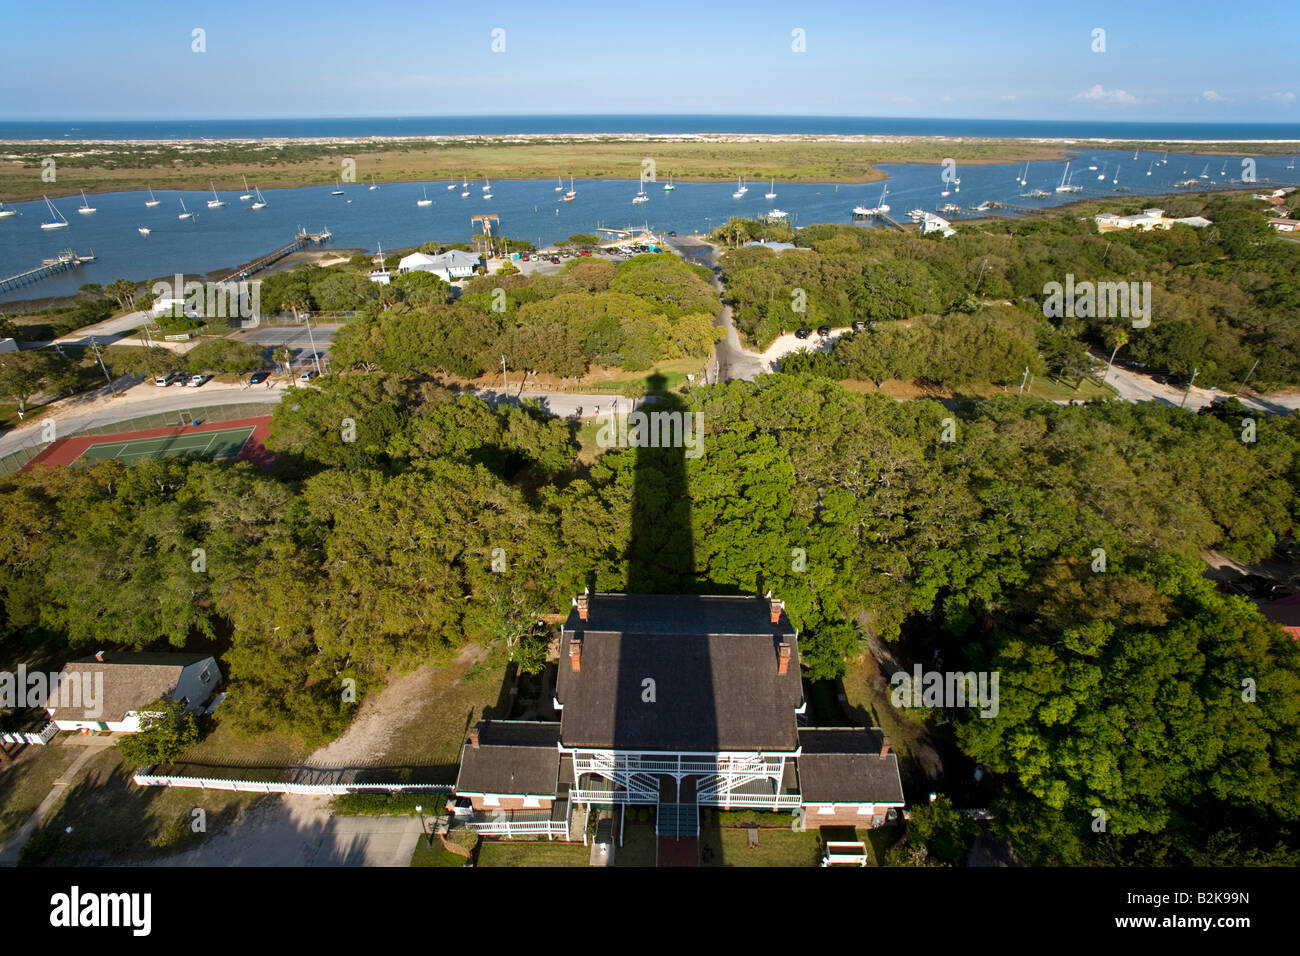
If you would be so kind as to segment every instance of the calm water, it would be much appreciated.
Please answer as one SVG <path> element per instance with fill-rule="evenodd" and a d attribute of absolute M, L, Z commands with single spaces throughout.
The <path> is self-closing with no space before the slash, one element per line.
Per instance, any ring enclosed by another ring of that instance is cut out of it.
<path fill-rule="evenodd" d="M 1293 123 L 1197 123 L 991 119 L 714 115 L 624 115 L 487 116 L 125 121 L 71 121 L 21 122 L 0 120 L 0 139 L 171 139 L 194 138 L 234 139 L 276 137 L 302 138 L 335 137 L 613 133 L 736 133 L 773 134 L 1108 138 L 1138 141 L 1189 140 L 1259 140 L 1300 139 L 1300 125 Z"/>
<path fill-rule="evenodd" d="M 329 227 L 335 247 L 396 250 L 430 241 L 467 242 L 476 229 L 469 217 L 490 212 L 500 216 L 500 234 L 543 245 L 602 226 L 618 228 L 646 224 L 657 230 L 703 234 L 733 215 L 754 217 L 775 206 L 788 212 L 791 223 L 851 222 L 854 205 L 877 206 L 883 185 L 776 184 L 777 199 L 767 201 L 768 181 L 752 182 L 744 199 L 732 199 L 735 183 L 681 184 L 667 193 L 659 182 L 647 184 L 648 203 L 633 205 L 637 181 L 578 181 L 576 202 L 562 203 L 553 181 L 520 180 L 492 182 L 493 200 L 482 199 L 481 181 L 470 182 L 468 199 L 444 182 L 382 184 L 373 192 L 364 184 L 348 184 L 342 197 L 331 195 L 332 186 L 263 191 L 269 207 L 254 212 L 232 192 L 221 193 L 228 206 L 209 211 L 210 191 L 155 191 L 162 205 L 147 210 L 143 192 L 90 195 L 95 214 L 79 215 L 80 196 L 54 201 L 70 227 L 51 232 L 38 228 L 48 215 L 43 201 L 14 204 L 20 215 L 0 220 L 0 277 L 21 272 L 66 249 L 97 256 L 95 263 L 0 296 L 0 302 L 70 294 L 85 282 L 106 283 L 122 276 L 144 281 L 180 272 L 201 274 L 236 267 L 291 241 L 299 226 L 313 232 Z M 1024 165 L 958 166 L 961 185 L 944 197 L 939 165 L 883 164 L 893 217 L 904 222 L 908 211 L 919 206 L 934 211 L 947 202 L 969 208 L 988 200 L 1039 208 L 1083 198 L 1113 197 L 1120 203 L 1135 193 L 1170 191 L 1174 182 L 1197 177 L 1200 190 L 1241 178 L 1241 157 L 1215 159 L 1170 153 L 1167 164 L 1151 165 L 1164 155 L 1086 149 L 1071 163 L 1071 182 L 1084 187 L 1084 193 L 1056 194 L 1064 162 L 1030 163 L 1027 188 L 1015 182 Z M 1257 185 L 1261 188 L 1300 181 L 1289 157 L 1256 158 Z M 180 197 L 198 215 L 195 221 L 179 221 Z M 1047 190 L 1048 199 L 1021 198 L 1026 188 Z M 423 185 L 434 205 L 417 208 Z M 148 238 L 138 235 L 139 225 L 153 230 Z M 1118 164 L 1118 185 L 1111 181 Z"/>

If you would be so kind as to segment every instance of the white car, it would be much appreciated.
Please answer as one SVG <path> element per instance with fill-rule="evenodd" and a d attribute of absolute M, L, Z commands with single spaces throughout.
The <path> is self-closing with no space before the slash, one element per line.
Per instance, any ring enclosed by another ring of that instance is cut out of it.
<path fill-rule="evenodd" d="M 154 384 L 158 387 L 166 387 L 172 384 L 176 377 L 171 374 L 155 375 Z"/>
<path fill-rule="evenodd" d="M 210 376 L 199 374 L 194 374 L 188 378 L 185 383 L 186 387 L 200 387 L 208 380 Z"/>
<path fill-rule="evenodd" d="M 308 382 L 319 375 L 318 371 L 312 370 L 306 370 L 300 374 L 299 380 L 302 384 Z"/>

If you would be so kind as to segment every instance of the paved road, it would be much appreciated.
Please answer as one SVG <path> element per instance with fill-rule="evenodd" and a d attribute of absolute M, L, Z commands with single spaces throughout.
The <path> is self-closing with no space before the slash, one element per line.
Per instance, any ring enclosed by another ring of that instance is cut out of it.
<path fill-rule="evenodd" d="M 1222 391 L 1193 387 L 1188 394 L 1185 389 L 1158 383 L 1150 376 L 1115 366 L 1105 377 L 1106 382 L 1116 388 L 1120 398 L 1132 402 L 1155 401 L 1174 406 L 1183 406 L 1186 393 L 1185 408 L 1197 410 L 1228 394 Z M 1244 405 L 1252 410 L 1274 414 L 1286 414 L 1300 407 L 1300 393 L 1272 395 L 1267 398 L 1244 396 L 1240 399 Z M 1105 356 L 1097 356 L 1100 362 L 1105 362 Z"/>
<path fill-rule="evenodd" d="M 150 866 L 314 866 L 408 866 L 421 834 L 421 821 L 416 817 L 376 817 L 332 816 L 327 808 L 329 798 L 282 795 L 253 809 L 236 823 L 217 832 L 209 831 L 202 846 L 151 863 Z"/>

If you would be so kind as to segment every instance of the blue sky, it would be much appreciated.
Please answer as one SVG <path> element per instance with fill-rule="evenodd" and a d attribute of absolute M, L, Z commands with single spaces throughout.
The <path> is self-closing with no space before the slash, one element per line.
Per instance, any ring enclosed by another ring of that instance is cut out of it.
<path fill-rule="evenodd" d="M 57 4 L 10 4 L 0 45 L 0 117 L 23 120 L 604 113 L 684 113 L 1262 122 L 1300 122 L 1295 2 L 1098 2 L 1072 5 L 1014 3 L 668 2 L 653 5 L 605 0 L 590 3 L 276 2 L 167 3 L 139 0 L 124 4 L 62 0 Z M 206 53 L 191 52 L 193 29 L 206 32 Z M 792 30 L 804 30 L 807 52 L 792 52 Z M 504 30 L 505 52 L 491 52 L 495 28 Z M 1105 30 L 1105 52 L 1092 52 L 1096 28 Z"/>

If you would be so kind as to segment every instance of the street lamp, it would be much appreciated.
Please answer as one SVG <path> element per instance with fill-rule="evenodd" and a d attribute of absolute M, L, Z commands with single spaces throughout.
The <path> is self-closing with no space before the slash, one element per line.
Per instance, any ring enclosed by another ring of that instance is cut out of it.
<path fill-rule="evenodd" d="M 422 836 L 427 836 L 430 846 L 432 845 L 432 835 L 428 834 L 422 813 L 422 804 L 416 804 L 415 809 L 420 819 Z"/>

